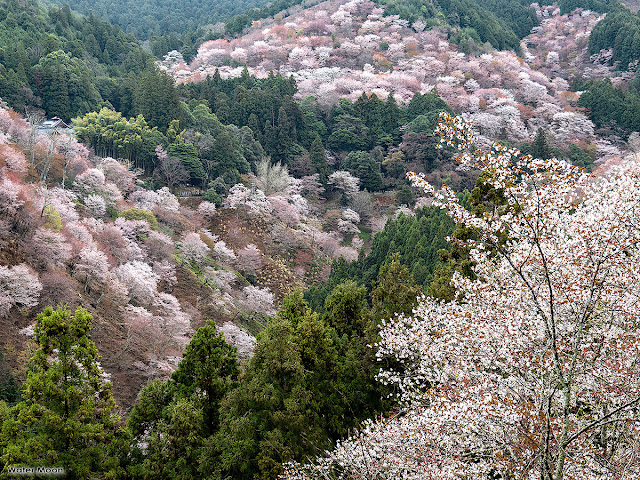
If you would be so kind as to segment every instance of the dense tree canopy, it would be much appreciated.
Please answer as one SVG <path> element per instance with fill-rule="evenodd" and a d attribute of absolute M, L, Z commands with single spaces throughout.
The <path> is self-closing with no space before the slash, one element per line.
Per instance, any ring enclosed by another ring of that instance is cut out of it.
<path fill-rule="evenodd" d="M 474 232 L 474 240 L 464 243 L 469 249 L 476 278 L 453 277 L 458 297 L 448 302 L 423 297 L 411 315 L 398 316 L 382 324 L 377 358 L 392 360 L 377 378 L 396 387 L 403 410 L 371 423 L 313 464 L 291 466 L 286 479 L 320 479 L 335 471 L 348 478 L 394 478 L 459 479 L 461 473 L 477 478 L 614 479 L 636 478 L 640 473 L 637 452 L 638 365 L 636 351 L 640 342 L 638 323 L 638 284 L 635 278 L 640 245 L 638 203 L 640 171 L 634 161 L 616 170 L 611 176 L 596 178 L 562 161 L 531 159 L 496 143 L 490 155 L 473 153 L 469 126 L 460 119 L 445 118 L 440 131 L 447 142 L 461 146 L 460 162 L 480 166 L 487 184 L 502 194 L 504 202 L 479 215 L 465 208 L 450 189 L 436 190 L 416 174 L 411 178 L 458 222 Z"/>
<path fill-rule="evenodd" d="M 74 128 L 79 139 L 94 150 L 95 154 L 129 159 L 149 173 L 153 171 L 156 154 L 155 150 L 158 145 L 168 145 L 167 137 L 155 127 L 151 128 L 142 116 L 127 119 L 120 113 L 105 107 L 98 112 L 92 112 L 74 120 Z"/>
<path fill-rule="evenodd" d="M 92 15 L 85 18 L 71 12 L 68 6 L 47 11 L 35 0 L 24 2 L 10 1 L 4 3 L 0 8 L 0 97 L 21 112 L 26 107 L 42 107 L 50 117 L 57 116 L 67 121 L 72 117 L 98 109 L 104 104 L 109 104 L 129 114 L 130 101 L 125 99 L 132 94 L 132 85 L 125 77 L 131 73 L 139 73 L 146 65 L 149 58 L 133 36 L 124 34 L 120 28 L 109 24 Z"/>
<path fill-rule="evenodd" d="M 349 279 L 356 279 L 365 284 L 370 292 L 382 266 L 392 258 L 394 254 L 399 254 L 399 262 L 405 266 L 418 284 L 426 287 L 431 283 L 435 269 L 440 260 L 437 252 L 448 247 L 445 238 L 453 232 L 454 224 L 438 208 L 426 207 L 417 212 L 415 216 L 402 215 L 387 222 L 383 230 L 374 236 L 369 255 L 360 257 L 357 261 L 349 263 L 341 259 L 334 262 L 331 275 L 325 284 L 310 288 L 305 294 L 313 308 L 322 310 L 326 296 L 340 283 Z"/>
<path fill-rule="evenodd" d="M 587 110 L 589 117 L 597 127 L 608 133 L 624 137 L 628 136 L 632 131 L 640 131 L 640 119 L 637 114 L 640 103 L 640 92 L 636 80 L 625 90 L 613 86 L 609 78 L 601 80 L 595 80 L 584 82 L 581 86 L 584 90 L 577 104 Z"/>
<path fill-rule="evenodd" d="M 147 446 L 142 450 L 137 443 L 132 450 L 133 461 L 129 469 L 134 478 L 193 478 L 205 475 L 216 461 L 206 458 L 205 447 L 220 427 L 219 409 L 222 399 L 236 384 L 239 371 L 234 348 L 228 345 L 212 321 L 197 330 L 185 351 L 177 369 L 166 383 L 152 381 L 142 390 L 140 399 L 129 414 L 128 425 L 136 442 L 145 442 Z"/>
<path fill-rule="evenodd" d="M 610 11 L 604 19 L 595 26 L 589 38 L 589 53 L 593 54 L 597 54 L 602 50 L 612 49 L 612 54 L 609 62 L 619 62 L 619 67 L 622 69 L 634 68 L 640 58 L 640 17 L 619 4 L 615 4 L 614 8 Z"/>
<path fill-rule="evenodd" d="M 92 317 L 86 310 L 79 308 L 73 314 L 61 307 L 54 309 L 48 307 L 38 315 L 35 330 L 35 338 L 38 348 L 31 358 L 30 368 L 24 386 L 24 400 L 11 409 L 3 419 L 0 440 L 3 452 L 0 458 L 4 473 L 10 465 L 27 466 L 60 467 L 70 476 L 77 478 L 88 478 L 98 475 L 107 475 L 114 478 L 118 475 L 119 467 L 116 451 L 126 441 L 126 435 L 118 431 L 118 417 L 114 415 L 115 402 L 111 394 L 111 387 L 98 363 L 99 358 L 96 348 L 89 335 Z"/>
<path fill-rule="evenodd" d="M 130 36 L 91 15 L 79 18 L 68 6 L 43 11 L 36 3 L 9 0 L 0 10 L 0 93 L 16 109 L 37 107 L 75 122 L 75 133 L 98 157 L 65 139 L 41 136 L 13 111 L 0 107 L 0 245 L 1 262 L 34 262 L 0 269 L 31 283 L 30 291 L 19 299 L 12 282 L 0 287 L 0 316 L 16 330 L 43 290 L 41 305 L 81 299 L 102 315 L 109 330 L 126 336 L 122 356 L 146 355 L 133 365 L 139 378 L 158 378 L 144 386 L 124 426 L 112 412 L 116 406 L 89 335 L 92 317 L 85 310 L 45 309 L 35 327 L 36 348 L 21 395 L 16 370 L 0 355 L 0 463 L 62 466 L 71 477 L 275 480 L 289 461 L 303 462 L 337 447 L 336 453 L 301 474 L 405 479 L 411 470 L 438 478 L 462 474 L 492 479 L 524 476 L 527 467 L 549 480 L 587 468 L 604 478 L 635 453 L 626 446 L 636 441 L 634 363 L 621 353 L 636 349 L 637 286 L 632 282 L 637 245 L 636 208 L 637 177 L 614 169 L 603 183 L 553 157 L 592 169 L 598 147 L 612 155 L 620 151 L 593 136 L 594 127 L 612 141 L 640 129 L 638 81 L 617 89 L 619 80 L 576 80 L 570 93 L 567 80 L 547 73 L 569 63 L 565 50 L 549 51 L 538 72 L 529 56 L 491 51 L 489 44 L 515 50 L 537 20 L 527 0 L 386 0 L 386 13 L 372 2 L 338 3 L 333 27 L 356 33 L 352 43 L 326 29 L 333 12 L 313 9 L 314 26 L 277 16 L 261 27 L 263 41 L 223 38 L 207 43 L 227 53 L 216 72 L 199 55 L 190 79 L 179 85 Z M 598 41 L 622 53 L 621 62 L 633 58 L 636 17 L 615 6 Z M 240 362 L 211 320 L 189 337 L 204 315 L 223 321 L 244 321 L 258 333 L 253 354 Z M 222 26 L 157 37 L 175 25 L 147 30 L 154 55 L 223 35 Z M 471 129 L 452 117 L 434 133 L 440 113 L 455 110 L 468 111 L 483 136 L 482 155 L 451 131 Z M 226 20 L 226 34 L 237 34 L 261 15 L 298 4 L 298 0 L 281 0 Z M 334 91 L 308 86 L 348 64 L 355 68 Z M 286 76 L 286 60 L 318 70 L 318 78 Z M 275 58 L 247 61 L 251 48 L 268 50 Z M 436 205 L 416 198 L 417 186 L 436 194 Z M 543 161 L 532 161 L 505 147 L 508 141 Z M 145 30 L 152 20 L 144 14 L 128 27 Z M 320 279 L 327 281 L 304 292 L 291 286 Z M 465 168 L 457 169 L 451 157 L 460 145 Z M 422 172 L 411 187 L 405 178 L 407 169 Z M 195 1 L 173 18 L 205 8 Z M 542 8 L 543 16 L 560 19 L 555 6 Z M 595 15 L 574 16 L 581 28 Z M 491 136 L 505 141 L 486 151 Z M 475 161 L 485 170 L 476 184 Z M 545 44 L 546 23 L 536 33 Z M 585 2 L 605 11 L 607 2 Z M 20 183 L 37 175 L 40 185 Z M 145 0 L 130 9 L 149 10 Z M 156 14 L 170 8 L 156 1 Z"/>
<path fill-rule="evenodd" d="M 516 0 L 493 0 L 489 1 L 461 0 L 444 0 L 423 2 L 411 0 L 383 0 L 379 2 L 387 6 L 387 14 L 397 14 L 413 23 L 417 20 L 423 20 L 427 26 L 443 23 L 464 29 L 469 28 L 473 30 L 471 37 L 476 37 L 482 42 L 489 42 L 494 48 L 519 50 L 519 39 L 527 35 L 538 22 L 534 11 L 529 7 L 527 2 L 523 2 Z"/>

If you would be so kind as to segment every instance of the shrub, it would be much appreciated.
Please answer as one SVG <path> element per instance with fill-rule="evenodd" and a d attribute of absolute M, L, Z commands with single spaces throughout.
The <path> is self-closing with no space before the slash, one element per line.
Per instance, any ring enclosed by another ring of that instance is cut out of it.
<path fill-rule="evenodd" d="M 152 229 L 157 230 L 158 228 L 158 222 L 156 217 L 151 211 L 144 209 L 135 208 L 131 208 L 120 212 L 119 216 L 128 220 L 144 220 L 150 225 Z"/>

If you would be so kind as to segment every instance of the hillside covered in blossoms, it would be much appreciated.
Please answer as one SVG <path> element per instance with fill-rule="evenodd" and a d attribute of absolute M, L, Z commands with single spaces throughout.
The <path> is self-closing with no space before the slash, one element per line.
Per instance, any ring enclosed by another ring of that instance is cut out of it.
<path fill-rule="evenodd" d="M 598 148 L 603 161 L 618 155 L 617 144 L 594 134 L 594 126 L 578 103 L 579 95 L 569 87 L 576 78 L 593 79 L 611 78 L 614 84 L 633 78 L 633 71 L 616 72 L 601 55 L 590 55 L 588 45 L 591 30 L 604 15 L 581 9 L 562 15 L 558 6 L 535 7 L 540 24 L 521 40 L 520 52 L 497 51 L 487 44 L 467 45 L 463 48 L 450 42 L 446 28 L 425 29 L 426 25 L 421 20 L 412 24 L 396 15 L 385 15 L 385 8 L 372 2 L 348 2 L 324 2 L 291 16 L 254 25 L 250 32 L 236 39 L 208 41 L 201 45 L 195 58 L 188 64 L 169 54 L 162 65 L 179 82 L 198 82 L 218 71 L 223 78 L 240 75 L 245 64 L 251 74 L 263 79 L 273 70 L 296 78 L 299 100 L 313 94 L 324 108 L 330 108 L 342 97 L 354 101 L 364 93 L 384 100 L 391 93 L 398 102 L 407 102 L 417 93 L 436 91 L 457 113 L 474 122 L 483 137 L 518 142 L 532 140 L 540 127 L 549 132 L 558 146 L 577 141 Z"/>
<path fill-rule="evenodd" d="M 378 0 L 282 1 L 243 10 L 225 3 L 211 16 L 159 2 L 153 18 L 147 2 L 124 7 L 112 18 L 130 33 L 97 17 L 28 0 L 0 5 L 0 236 L 0 478 L 12 478 L 39 467 L 70 478 L 345 479 L 636 479 L 640 473 L 638 417 L 638 264 L 640 109 L 640 19 L 637 2 L 563 0 L 550 4 L 513 0 Z M 148 10 L 142 19 L 129 12 Z"/>

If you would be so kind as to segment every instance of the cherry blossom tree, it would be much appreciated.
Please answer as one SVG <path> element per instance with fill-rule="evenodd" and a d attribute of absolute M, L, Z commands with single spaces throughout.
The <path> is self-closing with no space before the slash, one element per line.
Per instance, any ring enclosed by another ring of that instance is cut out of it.
<path fill-rule="evenodd" d="M 267 198 L 272 210 L 272 214 L 289 226 L 293 227 L 300 222 L 300 213 L 295 207 L 295 206 L 288 202 L 286 198 L 280 195 L 272 195 Z"/>
<path fill-rule="evenodd" d="M 153 173 L 168 185 L 169 190 L 173 191 L 175 187 L 186 183 L 189 179 L 189 175 L 186 169 L 180 159 L 170 156 L 161 146 L 157 146 L 155 151 L 158 159 L 158 164 Z"/>
<path fill-rule="evenodd" d="M 161 328 L 165 336 L 168 337 L 169 344 L 174 344 L 182 349 L 188 342 L 188 335 L 191 331 L 190 320 L 190 316 L 183 311 L 179 302 L 173 295 L 163 292 L 159 292 L 155 297 L 153 303 L 154 310 L 159 314 L 162 319 L 162 324 Z"/>
<path fill-rule="evenodd" d="M 163 259 L 163 260 L 154 262 L 152 266 L 153 271 L 157 276 L 159 280 L 165 286 L 169 288 L 173 287 L 177 283 L 177 279 L 175 270 L 175 266 L 168 259 Z"/>
<path fill-rule="evenodd" d="M 178 211 L 180 208 L 179 202 L 176 196 L 172 194 L 168 187 L 162 187 L 156 191 L 141 189 L 133 192 L 128 196 L 128 200 L 133 201 L 137 208 L 152 210 L 156 207 L 161 207 L 167 210 Z"/>
<path fill-rule="evenodd" d="M 63 156 L 63 169 L 60 187 L 65 188 L 65 181 L 70 166 L 78 159 L 82 160 L 88 158 L 89 152 L 87 148 L 73 137 L 63 134 L 61 137 L 56 150 Z"/>
<path fill-rule="evenodd" d="M 520 93 L 524 101 L 524 102 L 533 104 L 535 105 L 547 95 L 547 90 L 544 86 L 525 78 L 524 77 L 521 81 Z"/>
<path fill-rule="evenodd" d="M 637 414 L 640 396 L 638 350 L 640 346 L 640 287 L 635 276 L 640 267 L 640 167 L 632 162 L 598 179 L 562 161 L 531 159 L 496 143 L 490 152 L 470 151 L 471 129 L 462 119 L 447 117 L 436 132 L 444 142 L 459 149 L 462 165 L 478 167 L 486 176 L 486 184 L 498 192 L 497 201 L 480 216 L 465 209 L 451 189 L 434 190 L 420 175 L 411 174 L 414 185 L 424 188 L 451 217 L 473 232 L 475 240 L 460 243 L 469 249 L 476 279 L 453 275 L 459 298 L 445 303 L 423 296 L 412 315 L 401 315 L 383 322 L 376 354 L 380 360 L 393 359 L 396 367 L 383 369 L 378 380 L 394 386 L 402 409 L 384 419 L 373 421 L 318 462 L 303 467 L 290 466 L 287 478 L 413 478 L 436 479 L 484 478 L 571 479 L 631 479 L 640 476 L 640 427 Z"/>
<path fill-rule="evenodd" d="M 273 303 L 274 299 L 273 295 L 268 288 L 262 288 L 254 286 L 248 286 L 243 288 L 243 296 L 240 307 L 252 313 L 257 313 L 272 316 L 276 313 Z"/>
<path fill-rule="evenodd" d="M 104 252 L 111 256 L 116 264 L 121 264 L 131 260 L 140 260 L 144 259 L 146 255 L 144 250 L 137 242 L 135 236 L 129 235 L 125 235 L 122 229 L 110 223 L 100 225 L 100 226 L 94 237 Z M 173 253 L 173 243 L 171 251 Z"/>
<path fill-rule="evenodd" d="M 198 207 L 198 211 L 202 216 L 206 218 L 210 218 L 214 216 L 216 212 L 216 208 L 215 204 L 207 201 L 202 201 Z"/>
<path fill-rule="evenodd" d="M 106 182 L 110 182 L 116 185 L 121 192 L 128 193 L 134 189 L 135 181 L 135 174 L 130 169 L 128 165 L 113 158 L 108 157 L 105 158 L 99 163 L 98 168 L 104 173 Z"/>
<path fill-rule="evenodd" d="M 151 266 L 143 262 L 135 260 L 122 265 L 115 269 L 115 273 L 119 280 L 128 287 L 128 293 L 131 300 L 142 306 L 148 305 L 152 303 L 157 294 L 157 287 L 158 277 L 153 271 Z"/>
<path fill-rule="evenodd" d="M 114 222 L 115 226 L 119 228 L 124 236 L 134 241 L 140 238 L 144 238 L 148 236 L 152 230 L 149 224 L 146 220 L 130 220 L 119 216 Z"/>
<path fill-rule="evenodd" d="M 14 182 L 7 178 L 4 178 L 0 184 L 0 214 L 7 215 L 13 215 L 25 204 L 21 194 L 24 187 L 20 183 Z"/>
<path fill-rule="evenodd" d="M 98 168 L 91 168 L 77 176 L 74 182 L 74 187 L 84 201 L 89 210 L 99 216 L 105 214 L 100 212 L 104 206 L 105 212 L 107 206 L 114 206 L 118 201 L 122 200 L 122 194 L 117 185 L 111 182 L 106 182 L 105 172 Z M 102 202 L 96 197 L 102 197 Z M 92 194 L 95 197 L 91 198 Z"/>
<path fill-rule="evenodd" d="M 336 188 L 343 191 L 347 197 L 351 196 L 359 191 L 359 187 L 360 179 L 352 175 L 348 171 L 342 170 L 338 170 L 330 175 L 328 179 L 328 183 L 332 184 Z"/>
<path fill-rule="evenodd" d="M 564 143 L 577 140 L 585 140 L 593 136 L 594 130 L 594 125 L 585 115 L 575 112 L 560 112 L 553 115 L 552 131 L 557 141 Z"/>
<path fill-rule="evenodd" d="M 35 258 L 41 260 L 43 263 L 61 266 L 65 264 L 70 259 L 72 254 L 70 245 L 62 234 L 41 227 L 37 229 L 29 243 L 30 249 Z"/>
<path fill-rule="evenodd" d="M 354 261 L 358 259 L 358 251 L 354 248 L 347 246 L 343 246 L 338 249 L 337 255 L 336 253 L 336 258 L 342 258 L 349 262 Z"/>
<path fill-rule="evenodd" d="M 181 253 L 181 257 L 188 263 L 202 264 L 205 260 L 210 252 L 209 247 L 203 242 L 198 233 L 192 232 L 188 232 L 179 244 L 179 249 Z"/>
<path fill-rule="evenodd" d="M 237 252 L 236 264 L 239 269 L 244 272 L 254 272 L 262 267 L 262 262 L 260 250 L 253 244 L 249 244 Z"/>
<path fill-rule="evenodd" d="M 94 168 L 90 168 L 77 177 L 74 182 L 74 186 L 81 192 L 86 194 L 98 191 L 102 188 L 105 182 L 105 176 L 101 169 Z"/>
<path fill-rule="evenodd" d="M 222 262 L 227 263 L 233 262 L 236 258 L 234 251 L 226 245 L 225 241 L 219 240 L 214 245 L 214 253 L 217 258 Z"/>
<path fill-rule="evenodd" d="M 161 329 L 162 319 L 143 307 L 128 304 L 123 308 L 125 323 L 127 330 L 127 340 L 124 348 L 126 349 L 132 341 L 142 344 L 150 346 L 152 354 L 156 359 L 166 348 L 166 340 Z"/>
<path fill-rule="evenodd" d="M 237 353 L 239 359 L 243 359 L 250 358 L 253 354 L 256 343 L 256 338 L 246 332 L 236 325 L 230 322 L 225 322 L 219 329 L 223 335 L 226 342 L 236 347 L 238 351 Z"/>
<path fill-rule="evenodd" d="M 89 212 L 93 217 L 103 217 L 106 213 L 106 203 L 103 197 L 97 194 L 90 194 L 85 198 L 84 202 L 85 206 Z"/>
<path fill-rule="evenodd" d="M 352 209 L 348 208 L 342 211 L 342 218 L 338 222 L 338 231 L 348 234 L 356 234 L 361 233 L 357 225 L 360 223 L 360 215 Z"/>
<path fill-rule="evenodd" d="M 323 232 L 321 231 L 316 233 L 314 240 L 317 245 L 329 256 L 339 256 L 340 242 L 343 238 L 336 232 Z"/>
<path fill-rule="evenodd" d="M 208 281 L 221 291 L 227 293 L 233 290 L 233 286 L 238 279 L 237 275 L 233 272 L 221 269 L 217 270 L 211 267 L 204 267 L 205 275 Z"/>
<path fill-rule="evenodd" d="M 93 246 L 85 246 L 79 253 L 78 258 L 74 265 L 74 270 L 73 274 L 76 279 L 84 284 L 85 290 L 97 290 L 105 287 L 108 282 L 113 278 L 109 270 L 110 265 L 106 254 Z"/>
<path fill-rule="evenodd" d="M 303 176 L 300 180 L 300 189 L 301 193 L 313 200 L 318 200 L 321 198 L 321 194 L 325 191 L 319 179 L 319 175 L 318 173 L 308 176 Z"/>
<path fill-rule="evenodd" d="M 13 305 L 22 308 L 28 308 L 37 305 L 42 286 L 37 275 L 31 268 L 24 264 L 21 264 L 10 267 L 0 265 L 0 317 L 6 317 Z"/>
<path fill-rule="evenodd" d="M 27 163 L 26 158 L 24 154 L 18 150 L 7 145 L 3 145 L 0 149 L 0 156 L 6 163 L 6 168 L 10 171 L 21 177 L 27 173 Z"/>
<path fill-rule="evenodd" d="M 370 228 L 373 233 L 376 233 L 383 230 L 385 226 L 388 219 L 388 217 L 384 216 L 376 218 L 375 217 L 370 219 L 368 223 L 368 227 Z"/>
<path fill-rule="evenodd" d="M 241 184 L 236 184 L 230 189 L 227 197 L 224 202 L 224 206 L 237 209 L 241 206 L 246 206 L 251 214 L 258 215 L 271 211 L 271 208 L 263 191 L 258 188 L 248 188 Z"/>
<path fill-rule="evenodd" d="M 415 212 L 411 209 L 405 205 L 400 205 L 396 210 L 394 214 L 395 218 L 401 215 L 410 216 L 415 216 Z"/>

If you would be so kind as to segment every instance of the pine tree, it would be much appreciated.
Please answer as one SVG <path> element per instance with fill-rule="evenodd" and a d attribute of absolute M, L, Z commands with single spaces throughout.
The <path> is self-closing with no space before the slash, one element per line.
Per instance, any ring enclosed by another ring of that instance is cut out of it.
<path fill-rule="evenodd" d="M 392 91 L 388 96 L 382 110 L 382 125 L 386 133 L 391 136 L 392 143 L 398 143 L 401 137 L 401 133 L 399 127 L 401 113 Z"/>
<path fill-rule="evenodd" d="M 319 173 L 319 180 L 324 184 L 326 184 L 329 172 L 329 168 L 325 149 L 319 136 L 316 136 L 311 145 L 309 152 L 310 160 L 315 170 L 315 173 Z"/>
<path fill-rule="evenodd" d="M 287 164 L 289 160 L 289 155 L 293 142 L 291 131 L 291 123 L 284 107 L 279 107 L 276 131 L 277 139 L 277 146 L 276 153 L 273 157 L 273 160 L 282 162 L 283 164 Z"/>
<path fill-rule="evenodd" d="M 124 437 L 117 429 L 118 417 L 112 413 L 116 405 L 111 392 L 111 387 L 98 363 L 99 358 L 97 350 L 89 335 L 92 317 L 87 311 L 80 307 L 72 314 L 61 306 L 55 309 L 48 307 L 38 315 L 35 330 L 35 340 L 38 348 L 30 360 L 30 368 L 24 386 L 24 400 L 11 409 L 10 415 L 3 421 L 0 445 L 4 447 L 0 461 L 3 465 L 2 471 L 7 472 L 6 467 L 13 465 L 59 467 L 64 469 L 68 478 L 86 479 L 101 476 L 118 477 L 119 465 L 114 450 Z"/>
<path fill-rule="evenodd" d="M 256 140 L 261 141 L 262 139 L 262 130 L 260 127 L 260 123 L 258 118 L 256 114 L 255 113 L 251 113 L 249 117 L 248 123 L 248 127 L 252 130 L 254 137 Z"/>
<path fill-rule="evenodd" d="M 282 463 L 294 459 L 301 459 L 320 452 L 329 446 L 331 433 L 342 426 L 341 413 L 345 413 L 333 384 L 336 368 L 336 352 L 332 339 L 332 330 L 311 311 L 303 300 L 301 291 L 298 290 L 283 300 L 283 306 L 261 335 L 254 356 L 240 378 L 240 385 L 221 402 L 221 428 L 215 444 L 211 444 L 210 457 L 219 455 L 220 461 L 218 465 L 222 478 L 247 479 L 275 479 L 282 471 Z"/>
<path fill-rule="evenodd" d="M 201 185 L 206 177 L 206 172 L 197 154 L 197 149 L 192 144 L 186 143 L 171 143 L 168 148 L 168 153 L 172 156 L 180 159 L 190 176 L 190 180 L 193 185 Z"/>
<path fill-rule="evenodd" d="M 531 147 L 531 155 L 535 158 L 544 159 L 548 159 L 552 157 L 552 153 L 551 148 L 547 139 L 547 135 L 542 128 L 538 128 L 536 135 Z"/>
<path fill-rule="evenodd" d="M 205 327 L 200 327 L 186 348 L 176 371 L 172 374 L 171 383 L 177 396 L 196 399 L 203 413 L 204 429 L 205 434 L 210 434 L 217 430 L 219 423 L 218 413 L 220 401 L 231 388 L 239 372 L 236 357 L 236 350 L 226 342 L 221 333 L 217 331 L 215 324 L 210 320 Z"/>
<path fill-rule="evenodd" d="M 71 109 L 69 97 L 68 82 L 63 65 L 58 64 L 56 65 L 47 65 L 47 67 L 42 73 L 42 79 L 43 85 L 42 96 L 43 106 L 48 116 L 57 116 L 67 121 L 71 118 Z"/>
<path fill-rule="evenodd" d="M 134 114 L 143 116 L 150 126 L 157 127 L 164 133 L 173 119 L 182 119 L 182 111 L 178 95 L 174 85 L 173 79 L 167 74 L 159 70 L 155 65 L 150 64 L 140 77 L 136 83 L 134 94 L 133 103 Z"/>
<path fill-rule="evenodd" d="M 130 474 L 144 478 L 174 478 L 179 479 L 200 478 L 208 471 L 213 471 L 218 457 L 205 454 L 205 445 L 212 440 L 219 427 L 219 406 L 224 396 L 234 387 L 238 371 L 235 348 L 226 343 L 222 335 L 217 331 L 214 323 L 210 321 L 198 330 L 185 350 L 182 360 L 168 382 L 151 381 L 143 390 L 139 400 L 129 415 L 128 424 L 136 443 L 146 445 L 144 452 L 136 446 L 132 452 L 133 463 L 130 468 Z"/>
<path fill-rule="evenodd" d="M 407 267 L 400 263 L 400 254 L 396 251 L 385 264 L 380 269 L 377 281 L 371 294 L 372 302 L 372 315 L 375 321 L 392 318 L 397 314 L 410 314 L 413 308 L 417 303 L 418 296 L 422 294 L 422 289 L 416 284 Z"/>

